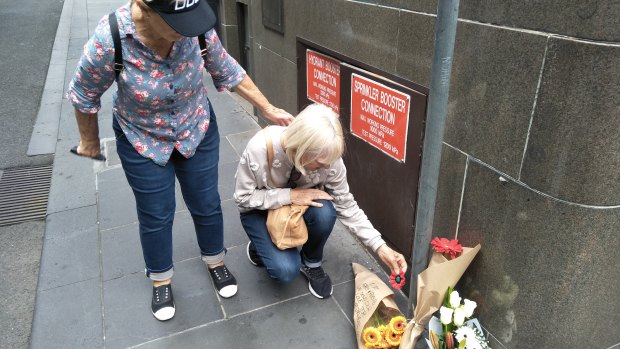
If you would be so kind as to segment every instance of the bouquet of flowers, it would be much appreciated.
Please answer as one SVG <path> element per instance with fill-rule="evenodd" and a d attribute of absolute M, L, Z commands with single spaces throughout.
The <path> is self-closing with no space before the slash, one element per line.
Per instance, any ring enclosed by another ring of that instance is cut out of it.
<path fill-rule="evenodd" d="M 454 287 L 481 248 L 480 244 L 472 248 L 463 247 L 455 240 L 435 238 L 431 243 L 434 251 L 427 268 L 418 274 L 417 279 L 417 293 L 416 306 L 413 310 L 413 319 L 409 322 L 401 339 L 400 349 L 413 349 L 418 340 L 424 331 L 425 327 L 430 321 L 432 316 L 441 306 L 446 296 L 446 290 L 450 287 Z"/>
<path fill-rule="evenodd" d="M 398 308 L 393 299 L 393 291 L 375 274 L 360 264 L 354 263 L 352 265 L 355 277 L 354 320 L 358 349 L 375 348 L 398 348 L 407 323 L 405 318 Z"/>
<path fill-rule="evenodd" d="M 461 299 L 459 293 L 449 287 L 444 303 L 439 310 L 440 314 L 439 325 L 437 318 L 433 318 L 429 324 L 429 339 L 426 340 L 430 349 L 490 349 L 477 320 L 473 320 L 465 321 L 472 316 L 477 303 L 468 299 Z"/>
<path fill-rule="evenodd" d="M 445 257 L 449 256 L 451 260 L 458 257 L 463 251 L 463 247 L 459 243 L 457 239 L 451 240 L 444 238 L 435 237 L 431 242 L 432 248 L 435 252 L 442 253 Z"/>
<path fill-rule="evenodd" d="M 399 311 L 387 307 L 382 303 L 380 303 L 362 333 L 362 338 L 366 348 L 399 348 L 401 338 L 406 326 L 406 321 L 405 317 L 401 315 Z"/>

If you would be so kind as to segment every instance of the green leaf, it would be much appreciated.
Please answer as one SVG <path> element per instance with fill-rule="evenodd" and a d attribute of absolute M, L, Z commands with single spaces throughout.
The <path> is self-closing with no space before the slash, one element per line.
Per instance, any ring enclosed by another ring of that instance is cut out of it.
<path fill-rule="evenodd" d="M 451 308 L 449 301 L 450 295 L 452 293 L 453 289 L 452 287 L 448 287 L 448 289 L 445 297 L 444 298 L 443 305 L 447 307 Z"/>
<path fill-rule="evenodd" d="M 458 349 L 462 349 L 465 348 L 466 344 L 466 339 L 464 339 L 460 341 L 458 347 Z"/>

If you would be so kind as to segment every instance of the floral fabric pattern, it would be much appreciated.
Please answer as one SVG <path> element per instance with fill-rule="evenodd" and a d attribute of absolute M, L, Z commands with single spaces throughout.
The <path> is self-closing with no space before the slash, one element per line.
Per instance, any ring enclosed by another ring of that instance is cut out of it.
<path fill-rule="evenodd" d="M 230 89 L 240 83 L 246 75 L 245 71 L 224 49 L 214 29 L 205 34 L 207 46 L 207 60 L 201 58 L 198 38 L 184 38 L 174 43 L 168 57 L 164 58 L 144 45 L 136 33 L 136 28 L 131 19 L 130 5 L 126 4 L 116 11 L 122 45 L 124 68 L 117 81 L 118 88 L 113 97 L 113 113 L 127 138 L 139 154 L 162 166 L 167 163 L 175 148 L 186 158 L 191 158 L 210 125 L 210 109 L 206 89 L 202 81 L 204 67 L 210 74 L 218 91 Z M 106 14 L 99 22 L 94 34 L 87 43 L 66 96 L 75 108 L 82 113 L 91 114 L 97 113 L 101 107 L 100 99 L 103 94 L 115 81 L 114 62 L 114 47 Z"/>

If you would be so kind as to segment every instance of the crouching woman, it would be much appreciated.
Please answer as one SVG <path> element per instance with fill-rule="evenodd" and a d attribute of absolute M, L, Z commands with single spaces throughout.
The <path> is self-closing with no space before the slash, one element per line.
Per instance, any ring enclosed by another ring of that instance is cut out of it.
<path fill-rule="evenodd" d="M 403 255 L 394 251 L 388 246 L 357 204 L 349 190 L 346 175 L 346 169 L 342 159 L 344 148 L 343 132 L 337 114 L 327 107 L 319 104 L 313 104 L 304 109 L 289 126 L 271 126 L 258 132 L 249 142 L 241 157 L 237 171 L 234 197 L 240 211 L 241 222 L 250 240 L 247 246 L 247 254 L 251 263 L 260 267 L 264 266 L 272 279 L 284 283 L 292 282 L 301 272 L 308 280 L 310 293 L 321 299 L 330 297 L 333 291 L 332 282 L 321 266 L 325 245 L 332 231 L 337 217 L 368 247 L 375 252 L 393 273 L 406 272 L 407 265 Z M 294 248 L 280 250 L 272 242 L 266 226 L 267 211 L 290 203 L 310 206 L 303 216 L 308 230 L 308 240 L 300 249 Z M 271 140 L 273 151 L 273 161 L 269 167 L 266 137 Z"/>

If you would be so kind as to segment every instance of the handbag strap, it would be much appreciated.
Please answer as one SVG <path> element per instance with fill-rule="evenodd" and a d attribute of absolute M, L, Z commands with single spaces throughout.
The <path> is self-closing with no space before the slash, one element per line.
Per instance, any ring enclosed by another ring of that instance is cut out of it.
<path fill-rule="evenodd" d="M 268 130 L 270 126 L 266 126 L 262 131 L 264 135 L 267 147 L 268 167 L 268 182 L 270 179 L 273 185 L 273 181 L 271 178 L 271 173 L 273 158 L 274 155 L 272 141 Z"/>
<path fill-rule="evenodd" d="M 271 180 L 273 186 L 275 187 L 275 184 L 273 182 L 271 175 L 272 166 L 274 154 L 273 146 L 271 137 L 268 130 L 269 126 L 266 126 L 262 131 L 264 135 L 266 144 L 267 146 L 268 168 L 268 180 Z M 295 166 L 294 165 L 289 176 L 289 181 L 292 176 L 292 175 L 295 170 Z M 296 187 L 291 187 L 294 188 Z"/>

